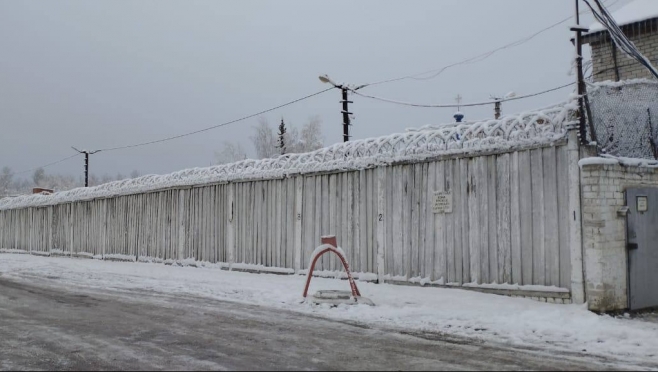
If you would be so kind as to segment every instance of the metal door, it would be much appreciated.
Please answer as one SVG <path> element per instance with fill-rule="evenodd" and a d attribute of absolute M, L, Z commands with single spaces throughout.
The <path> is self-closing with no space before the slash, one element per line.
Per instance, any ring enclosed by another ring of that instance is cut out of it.
<path fill-rule="evenodd" d="M 658 188 L 633 188 L 627 190 L 626 195 L 627 204 L 629 208 L 627 217 L 629 277 L 629 306 L 631 310 L 653 307 L 658 307 Z"/>

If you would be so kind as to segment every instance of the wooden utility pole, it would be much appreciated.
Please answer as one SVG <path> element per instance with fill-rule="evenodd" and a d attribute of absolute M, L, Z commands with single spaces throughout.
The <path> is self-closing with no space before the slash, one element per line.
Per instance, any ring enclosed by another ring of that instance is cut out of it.
<path fill-rule="evenodd" d="M 579 97 L 578 101 L 579 105 L 579 130 L 581 144 L 587 144 L 587 125 L 585 103 L 585 99 L 586 89 L 585 85 L 582 61 L 582 33 L 590 30 L 584 27 L 581 27 L 579 21 L 579 0 L 575 0 L 575 15 L 576 25 L 570 29 L 576 33 L 575 39 L 577 75 L 577 90 Z M 590 137 L 592 141 L 596 142 L 596 135 L 592 121 L 591 115 L 589 115 L 589 121 Z"/>
<path fill-rule="evenodd" d="M 652 151 L 654 158 L 658 160 L 658 147 L 655 140 L 653 129 L 653 125 L 652 121 L 650 108 L 647 108 L 648 123 L 649 135 L 649 140 Z"/>
<path fill-rule="evenodd" d="M 344 142 L 348 142 L 350 137 L 349 128 L 351 124 L 349 115 L 353 114 L 349 111 L 348 104 L 353 102 L 348 100 L 348 89 L 343 86 L 338 86 L 342 91 L 342 98 L 341 102 L 342 104 L 343 124 L 343 134 Z"/>
<path fill-rule="evenodd" d="M 337 84 L 326 75 L 319 76 L 320 81 L 324 83 L 328 83 L 332 85 L 336 88 L 341 89 L 342 95 L 342 100 L 340 101 L 342 104 L 343 126 L 343 136 L 344 142 L 348 142 L 350 137 L 349 128 L 351 124 L 349 115 L 353 114 L 349 110 L 349 103 L 354 103 L 348 100 L 348 90 L 353 90 L 355 91 L 362 88 L 367 85 L 363 85 L 355 88 L 350 88 L 342 84 Z"/>

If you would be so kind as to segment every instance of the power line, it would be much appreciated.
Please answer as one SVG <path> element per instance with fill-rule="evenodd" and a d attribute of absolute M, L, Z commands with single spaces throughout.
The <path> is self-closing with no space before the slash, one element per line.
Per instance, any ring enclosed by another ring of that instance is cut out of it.
<path fill-rule="evenodd" d="M 42 168 L 46 168 L 63 162 L 73 158 L 80 155 L 79 153 L 78 153 L 59 160 L 45 165 L 40 166 L 30 169 L 14 173 L 16 175 L 32 172 L 38 169 Z"/>
<path fill-rule="evenodd" d="M 89 156 L 97 153 L 101 151 L 99 150 L 90 151 L 86 150 L 80 150 L 72 146 L 72 150 L 73 149 L 79 153 L 85 155 L 84 164 L 84 179 L 85 183 L 84 185 L 85 187 L 89 187 Z"/>
<path fill-rule="evenodd" d="M 536 32 L 529 36 L 484 53 L 444 67 L 415 74 L 361 85 L 355 89 L 349 89 L 354 93 L 364 97 L 397 104 L 418 107 L 442 107 L 446 108 L 458 106 L 453 104 L 434 105 L 407 103 L 359 93 L 355 91 L 364 87 L 407 79 L 422 80 L 429 80 L 439 75 L 448 68 L 464 64 L 479 62 L 502 50 L 524 44 L 539 35 L 564 23 L 573 18 L 571 16 Z M 129 145 L 102 149 L 95 151 L 111 151 L 137 147 L 164 142 L 200 133 L 258 116 L 312 97 L 323 93 L 334 88 L 332 87 L 257 113 L 227 122 L 192 132 L 151 141 Z M 576 83 L 571 83 L 558 87 L 528 95 L 493 101 L 461 104 L 460 106 L 475 106 L 493 104 L 501 102 L 527 98 L 547 93 L 567 87 Z M 613 20 L 613 27 L 607 21 L 607 11 L 598 4 L 604 14 L 603 16 L 595 12 L 592 6 L 585 0 L 597 19 L 613 34 L 612 28 L 619 29 Z M 75 154 L 63 159 L 24 171 L 13 173 L 18 175 L 34 171 L 40 168 L 46 168 L 61 163 L 79 155 Z M 647 59 L 634 53 L 637 49 L 631 43 L 633 51 L 628 54 L 640 59 Z M 615 0 L 609 6 L 616 4 L 620 0 Z M 429 73 L 435 74 L 425 77 L 421 76 Z M 653 66 L 646 66 L 654 72 Z M 579 14 L 585 14 L 590 12 L 582 12 Z M 613 37 L 617 43 L 617 38 Z"/>
<path fill-rule="evenodd" d="M 634 44 L 628 38 L 605 7 L 601 3 L 599 0 L 594 0 L 599 10 L 598 13 L 588 0 L 583 0 L 591 10 L 595 17 L 604 27 L 609 33 L 616 46 L 629 56 L 649 70 L 654 76 L 658 78 L 658 69 L 652 65 L 651 61 L 642 54 Z"/>
<path fill-rule="evenodd" d="M 416 107 L 439 108 L 455 108 L 463 106 L 477 106 L 494 104 L 498 102 L 512 101 L 536 96 L 548 93 L 571 86 L 577 83 L 573 82 L 546 90 L 526 95 L 506 98 L 490 101 L 471 103 L 449 104 L 420 104 L 410 103 L 388 99 L 365 94 L 352 90 L 353 93 L 364 97 L 391 103 Z M 587 80 L 595 76 L 606 72 L 608 70 L 605 70 L 593 73 L 586 77 Z"/>
<path fill-rule="evenodd" d="M 233 120 L 209 127 L 191 132 L 183 134 L 160 139 L 146 142 L 123 146 L 107 148 L 98 150 L 99 151 L 111 151 L 131 148 L 149 145 L 168 141 L 196 134 L 207 131 L 238 122 L 261 115 L 304 100 L 336 88 L 332 86 L 332 87 L 326 89 L 288 102 L 278 106 L 271 108 L 246 116 Z"/>
<path fill-rule="evenodd" d="M 281 105 L 246 116 L 227 122 L 199 130 L 179 135 L 151 141 L 130 145 L 101 149 L 94 151 L 94 153 L 102 151 L 110 151 L 130 148 L 148 145 L 163 142 L 180 138 L 211 130 L 213 129 L 231 124 L 251 118 L 298 102 L 326 92 L 336 88 L 332 87 L 288 102 Z M 41 168 L 46 168 L 66 161 L 81 155 L 84 151 L 47 164 L 22 171 L 13 173 L 16 175 L 32 172 Z"/>
<path fill-rule="evenodd" d="M 497 102 L 501 102 L 517 100 L 545 94 L 554 91 L 576 84 L 575 82 L 574 82 L 546 90 L 539 92 L 521 96 L 505 98 L 498 100 L 479 102 L 471 103 L 449 104 L 421 104 L 405 102 L 364 94 L 354 90 L 351 92 L 360 96 L 385 102 L 415 107 L 436 108 L 451 108 L 475 106 L 489 105 L 494 104 Z"/>
<path fill-rule="evenodd" d="M 476 63 L 486 59 L 497 52 L 506 49 L 521 45 L 533 39 L 537 36 L 562 24 L 572 19 L 575 16 L 569 16 L 569 17 L 538 31 L 529 36 L 520 39 L 492 50 L 464 60 L 436 69 L 434 69 L 419 73 L 370 83 L 361 85 L 360 88 L 408 79 L 419 80 L 427 80 L 435 78 L 449 68 L 465 64 Z M 609 6 L 616 4 L 620 0 L 614 0 Z M 585 14 L 590 13 L 589 11 L 584 11 L 579 14 Z M 422 76 L 430 73 L 434 73 L 432 75 L 425 77 Z"/>

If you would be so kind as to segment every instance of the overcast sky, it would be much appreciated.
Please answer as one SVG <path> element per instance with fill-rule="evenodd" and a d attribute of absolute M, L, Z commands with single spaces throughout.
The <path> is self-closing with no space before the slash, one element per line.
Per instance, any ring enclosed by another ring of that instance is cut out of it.
<path fill-rule="evenodd" d="M 105 148 L 157 139 L 211 126 L 272 107 L 328 87 L 316 78 L 325 72 L 337 81 L 360 84 L 443 67 L 528 36 L 574 13 L 573 0 L 323 1 L 17 1 L 4 0 L 0 2 L 0 164 L 21 171 L 72 155 L 71 146 L 88 149 Z M 571 82 L 574 78 L 568 74 L 574 53 L 570 41 L 569 21 L 522 45 L 499 52 L 481 62 L 453 68 L 428 81 L 408 80 L 365 88 L 364 93 L 417 103 L 452 103 L 459 92 L 467 102 L 488 100 L 491 94 L 503 95 L 512 90 L 521 96 Z M 254 156 L 249 137 L 256 118 L 193 136 L 155 145 L 94 155 L 90 161 L 93 174 L 163 173 L 209 165 L 224 140 L 240 143 Z M 357 139 L 399 132 L 410 127 L 451 122 L 455 109 L 410 108 L 353 96 L 355 117 L 352 135 Z M 283 117 L 290 125 L 301 125 L 313 114 L 322 118 L 326 145 L 341 141 L 340 92 L 336 89 L 264 116 L 274 124 Z M 504 114 L 527 110 L 561 101 L 571 92 L 569 88 L 539 97 L 502 104 Z M 47 173 L 82 174 L 81 157 L 46 169 Z M 492 117 L 492 106 L 462 109 L 468 119 Z M 619 0 L 609 9 L 616 10 L 629 0 Z M 592 16 L 584 16 L 582 23 L 589 26 Z"/>

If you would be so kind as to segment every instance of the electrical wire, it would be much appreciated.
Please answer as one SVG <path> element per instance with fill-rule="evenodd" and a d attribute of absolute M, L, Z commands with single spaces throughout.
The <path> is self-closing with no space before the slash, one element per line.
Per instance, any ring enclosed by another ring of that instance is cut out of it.
<path fill-rule="evenodd" d="M 531 94 L 494 101 L 461 104 L 431 105 L 418 104 L 396 101 L 368 95 L 351 90 L 356 94 L 361 96 L 386 102 L 417 107 L 447 108 L 476 106 L 494 104 L 497 102 L 503 102 L 527 98 L 540 95 L 568 87 L 577 83 L 574 82 L 547 90 Z M 227 125 L 265 113 L 320 94 L 335 88 L 335 87 L 327 89 L 267 110 L 238 119 L 211 127 L 181 135 L 160 140 L 147 142 L 141 144 L 98 150 L 95 152 L 104 151 L 108 151 L 140 146 L 161 142 L 186 136 L 213 129 L 218 127 Z M 41 168 L 46 168 L 63 162 L 81 155 L 81 153 L 77 153 L 54 162 L 19 172 L 13 174 L 18 175 L 34 171 Z M 594 73 L 587 78 L 594 76 Z"/>
<path fill-rule="evenodd" d="M 391 103 L 416 107 L 441 108 L 451 108 L 487 105 L 493 104 L 500 102 L 510 101 L 532 97 L 544 94 L 568 87 L 577 84 L 577 82 L 573 82 L 567 84 L 539 92 L 521 96 L 506 98 L 490 101 L 472 103 L 460 104 L 420 104 L 410 103 L 388 99 L 364 94 L 363 93 L 352 90 L 351 91 L 356 94 L 364 97 Z M 593 73 L 586 77 L 587 80 L 597 75 L 607 72 L 607 69 L 596 73 Z"/>
<path fill-rule="evenodd" d="M 298 102 L 326 92 L 336 88 L 332 87 L 297 99 L 269 109 L 265 110 L 227 122 L 206 128 L 191 132 L 179 135 L 151 141 L 130 145 L 101 149 L 90 153 L 96 153 L 102 151 L 111 151 L 149 145 L 176 139 L 200 133 L 248 119 Z M 46 168 L 63 162 L 78 156 L 85 152 L 80 152 L 57 161 L 22 171 L 13 173 L 16 175 L 32 172 L 41 168 Z"/>
<path fill-rule="evenodd" d="M 419 104 L 393 100 L 365 94 L 352 90 L 353 93 L 358 95 L 364 97 L 389 103 L 393 103 L 395 104 L 415 107 L 434 108 L 452 108 L 476 106 L 489 105 L 499 102 L 503 102 L 517 100 L 537 96 L 568 87 L 576 84 L 576 81 L 571 83 L 539 92 L 521 96 L 500 99 L 498 100 L 470 103 L 452 104 Z"/>
<path fill-rule="evenodd" d="M 111 151 L 132 148 L 144 146 L 168 141 L 189 136 L 232 124 L 238 122 L 261 115 L 304 100 L 326 92 L 335 88 L 336 87 L 331 87 L 324 90 L 302 97 L 275 107 L 271 108 L 246 116 L 206 128 L 183 134 L 146 142 L 129 145 L 106 148 L 98 150 L 106 152 Z"/>
<path fill-rule="evenodd" d="M 54 162 L 40 166 L 30 169 L 13 173 L 16 175 L 24 174 L 27 173 L 32 172 L 38 169 L 45 168 L 58 164 L 78 156 L 81 154 L 77 153 L 76 154 L 69 156 Z"/>
<path fill-rule="evenodd" d="M 569 17 L 538 31 L 528 36 L 497 48 L 470 58 L 436 69 L 434 69 L 419 73 L 365 84 L 361 84 L 360 88 L 408 79 L 419 80 L 427 80 L 435 78 L 449 68 L 461 65 L 476 63 L 486 59 L 497 52 L 503 50 L 521 45 L 533 39 L 537 36 L 562 24 L 572 19 L 575 16 L 569 16 Z M 614 0 L 609 6 L 616 4 L 620 0 Z M 591 11 L 583 11 L 578 14 L 587 14 Z M 432 73 L 432 75 L 425 77 L 421 76 Z"/>
<path fill-rule="evenodd" d="M 609 33 L 612 39 L 619 49 L 645 67 L 658 79 L 658 69 L 651 64 L 650 60 L 646 58 L 628 38 L 608 11 L 601 3 L 599 0 L 594 0 L 599 10 L 598 11 L 592 6 L 588 0 L 583 0 L 591 10 L 595 17 Z"/>
<path fill-rule="evenodd" d="M 573 18 L 571 16 L 536 32 L 526 37 L 484 53 L 444 67 L 423 72 L 361 85 L 359 88 L 398 81 L 406 79 L 425 80 L 433 79 L 449 68 L 460 65 L 475 63 L 482 61 L 499 51 L 521 45 L 531 40 L 537 36 L 562 24 Z M 597 20 L 609 31 L 614 41 L 620 49 L 646 67 L 658 78 L 658 71 L 623 33 L 609 13 L 598 0 L 594 0 L 602 13 L 597 13 L 588 0 L 584 0 Z M 151 141 L 129 145 L 100 149 L 95 152 L 118 150 L 144 146 L 168 141 L 200 133 L 245 120 L 295 103 L 323 93 L 336 87 L 332 87 L 260 112 L 239 118 L 234 120 L 195 131 Z M 570 83 L 555 88 L 527 95 L 498 100 L 482 102 L 459 104 L 418 104 L 393 100 L 369 95 L 358 92 L 354 89 L 349 89 L 356 94 L 368 98 L 396 104 L 418 107 L 447 108 L 477 106 L 486 105 L 527 98 L 555 91 L 576 84 Z M 77 153 L 54 162 L 30 169 L 14 173 L 18 175 L 59 164 L 81 154 Z M 619 1 L 615 0 L 609 6 L 613 5 Z M 431 76 L 422 76 L 433 72 Z M 579 14 L 590 13 L 585 11 Z"/>

